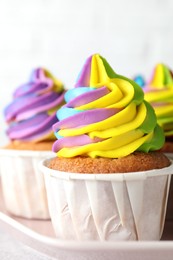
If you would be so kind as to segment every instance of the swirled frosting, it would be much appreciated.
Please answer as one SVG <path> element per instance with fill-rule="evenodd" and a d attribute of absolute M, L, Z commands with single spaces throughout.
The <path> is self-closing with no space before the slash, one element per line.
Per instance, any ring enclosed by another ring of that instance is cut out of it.
<path fill-rule="evenodd" d="M 149 102 L 150 102 L 154 109 L 157 117 L 158 123 L 163 129 L 166 137 L 171 137 L 173 134 L 173 75 L 171 71 L 166 65 L 162 64 L 157 64 L 153 72 L 151 79 L 147 85 L 143 88 L 145 95 L 145 99 Z"/>
<path fill-rule="evenodd" d="M 65 95 L 66 104 L 57 111 L 57 117 L 59 121 L 53 125 L 54 132 L 58 140 L 53 144 L 53 151 L 56 152 L 58 157 L 88 156 L 92 158 L 98 157 L 117 158 L 125 156 L 138 150 L 146 152 L 159 149 L 164 144 L 164 137 L 163 132 L 156 122 L 156 117 L 153 109 L 144 99 L 144 95 L 142 89 L 133 81 L 123 76 L 116 74 L 104 58 L 97 54 L 88 58 L 79 76 L 74 88 L 67 91 Z"/>
<path fill-rule="evenodd" d="M 50 72 L 45 69 L 41 68 L 36 68 L 32 73 L 29 82 L 17 88 L 13 95 L 13 101 L 6 107 L 4 112 L 6 121 L 8 124 L 7 135 L 11 140 L 28 141 L 34 141 L 34 142 L 46 140 L 56 140 L 52 130 L 52 125 L 57 122 L 56 113 L 57 109 L 64 103 L 64 88 L 62 83 L 50 74 Z"/>

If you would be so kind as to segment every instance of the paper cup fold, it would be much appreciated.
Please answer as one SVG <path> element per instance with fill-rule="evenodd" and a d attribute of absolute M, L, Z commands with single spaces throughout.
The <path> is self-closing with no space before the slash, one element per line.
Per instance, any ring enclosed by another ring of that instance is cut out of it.
<path fill-rule="evenodd" d="M 42 160 L 52 155 L 52 153 L 44 151 L 28 151 L 10 150 L 0 149 L 0 166 L 1 180 L 3 195 L 4 200 L 7 211 L 12 214 L 18 216 L 33 219 L 50 219 L 47 201 L 47 196 L 45 186 L 44 178 L 37 164 Z"/>
<path fill-rule="evenodd" d="M 45 160 L 39 165 L 44 174 L 48 199 L 49 210 L 54 229 L 57 237 L 62 239 L 85 240 L 112 240 L 116 241 L 125 240 L 159 240 L 162 234 L 164 223 L 171 175 L 173 172 L 173 165 L 162 169 L 143 172 L 138 172 L 122 174 L 80 174 L 63 172 L 52 170 L 47 167 L 49 160 Z"/>

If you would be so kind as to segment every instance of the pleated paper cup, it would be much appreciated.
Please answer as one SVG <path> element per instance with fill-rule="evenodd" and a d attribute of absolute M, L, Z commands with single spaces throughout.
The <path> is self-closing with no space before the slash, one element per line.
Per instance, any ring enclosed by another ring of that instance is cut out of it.
<path fill-rule="evenodd" d="M 49 160 L 45 160 L 39 165 L 44 174 L 47 192 L 49 209 L 52 222 L 57 238 L 72 240 L 112 240 L 116 241 L 125 240 L 159 240 L 162 234 L 164 224 L 171 174 L 173 174 L 173 163 L 168 167 L 161 169 L 142 172 L 138 172 L 111 174 L 83 174 L 62 172 L 48 168 Z"/>
<path fill-rule="evenodd" d="M 48 151 L 29 151 L 0 149 L 0 166 L 1 180 L 3 196 L 6 208 L 8 212 L 14 215 L 31 219 L 50 219 L 47 200 L 47 196 L 45 186 L 44 178 L 37 164 L 42 160 L 52 155 L 52 153 Z"/>
<path fill-rule="evenodd" d="M 167 211 L 166 216 L 166 220 L 171 221 L 173 220 L 173 176 L 171 177 L 170 186 L 168 200 Z M 171 160 L 173 160 L 173 153 L 168 152 L 170 153 L 165 153 L 167 157 Z"/>

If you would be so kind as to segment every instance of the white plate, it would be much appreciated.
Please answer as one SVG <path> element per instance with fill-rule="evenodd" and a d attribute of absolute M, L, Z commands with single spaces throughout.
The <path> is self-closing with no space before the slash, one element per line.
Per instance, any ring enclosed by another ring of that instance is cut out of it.
<path fill-rule="evenodd" d="M 167 220 L 165 227 L 162 239 L 162 241 L 153 242 L 87 242 L 65 241 L 60 240 L 56 239 L 53 230 L 52 226 L 50 221 L 29 220 L 15 217 L 8 214 L 5 210 L 3 202 L 1 190 L 0 191 L 0 226 L 6 230 L 17 239 L 27 245 L 51 257 L 62 260 L 108 260 L 146 260 L 150 259 L 165 260 L 173 260 L 173 222 Z"/>

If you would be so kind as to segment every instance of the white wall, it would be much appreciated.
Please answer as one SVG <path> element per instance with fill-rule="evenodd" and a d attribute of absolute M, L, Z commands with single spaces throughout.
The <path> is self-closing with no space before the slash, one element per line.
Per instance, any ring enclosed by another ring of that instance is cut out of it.
<path fill-rule="evenodd" d="M 0 144 L 4 142 L 4 130 L 5 126 L 2 111 L 4 106 L 11 100 L 13 90 L 19 85 L 27 81 L 32 68 L 39 66 L 43 66 L 47 68 L 64 82 L 67 88 L 71 88 L 85 59 L 91 54 L 97 52 L 104 56 L 117 72 L 130 77 L 139 72 L 143 72 L 147 77 L 156 63 L 161 61 L 173 68 L 173 0 L 167 0 L 85 0 L 87 1 L 78 0 L 0 0 L 0 123 L 1 127 Z"/>

